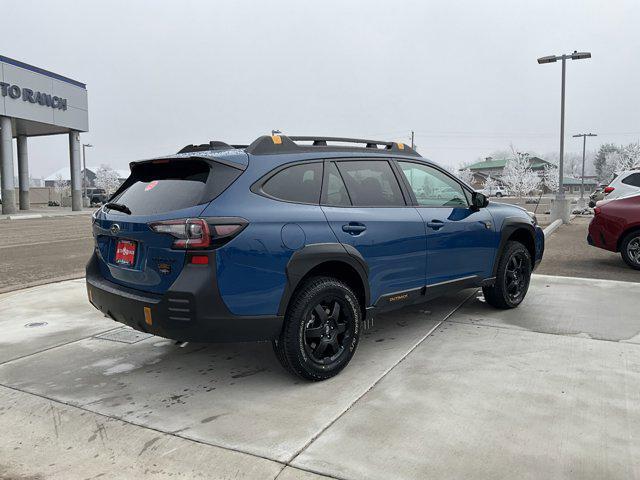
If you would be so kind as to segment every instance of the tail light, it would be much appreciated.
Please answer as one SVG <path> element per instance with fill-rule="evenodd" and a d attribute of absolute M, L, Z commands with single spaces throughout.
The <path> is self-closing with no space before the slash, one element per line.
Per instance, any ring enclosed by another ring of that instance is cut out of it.
<path fill-rule="evenodd" d="M 595 207 L 594 211 L 594 215 L 599 215 L 601 212 L 601 208 L 599 207 Z"/>
<path fill-rule="evenodd" d="M 239 221 L 236 223 L 227 223 L 232 219 L 209 219 L 214 221 L 219 220 L 220 224 L 215 223 L 211 224 L 204 219 L 181 219 L 156 222 L 149 224 L 150 229 L 158 233 L 169 234 L 175 238 L 172 247 L 176 249 L 191 249 L 214 248 L 222 245 L 237 235 L 247 224 L 246 220 Z"/>
<path fill-rule="evenodd" d="M 608 186 L 604 188 L 604 193 L 607 194 L 608 194 L 614 191 L 615 189 L 615 187 Z"/>

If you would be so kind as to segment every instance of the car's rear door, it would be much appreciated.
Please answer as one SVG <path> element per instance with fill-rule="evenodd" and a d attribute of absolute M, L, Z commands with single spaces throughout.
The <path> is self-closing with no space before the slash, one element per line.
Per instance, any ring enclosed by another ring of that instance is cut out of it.
<path fill-rule="evenodd" d="M 96 214 L 93 228 L 100 271 L 107 280 L 132 288 L 154 293 L 162 293 L 170 287 L 184 267 L 186 250 L 173 248 L 175 238 L 170 235 L 154 231 L 150 226 L 152 222 L 197 218 L 209 203 L 243 172 L 239 169 L 213 161 L 183 158 L 169 160 L 160 160 L 133 164 L 132 174 L 109 201 L 127 208 L 126 212 L 105 205 Z"/>
<path fill-rule="evenodd" d="M 407 204 L 390 161 L 386 159 L 360 159 L 352 160 L 327 161 L 325 167 L 325 179 L 323 183 L 322 208 L 331 227 L 339 242 L 355 247 L 368 264 L 372 304 L 382 297 L 381 302 L 407 302 L 424 287 L 426 268 L 426 244 L 424 223 L 414 207 Z"/>
<path fill-rule="evenodd" d="M 456 180 L 443 171 L 432 166 L 419 162 L 399 160 L 398 165 L 404 176 L 407 184 L 414 196 L 417 210 L 425 222 L 427 239 L 427 287 L 441 284 L 461 282 L 472 277 L 486 278 L 490 276 L 499 239 L 490 212 L 484 208 L 478 209 L 470 207 L 470 192 Z"/>

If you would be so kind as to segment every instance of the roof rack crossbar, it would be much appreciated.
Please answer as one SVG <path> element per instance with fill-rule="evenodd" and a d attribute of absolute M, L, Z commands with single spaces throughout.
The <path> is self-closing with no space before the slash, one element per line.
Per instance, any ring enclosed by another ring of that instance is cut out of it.
<path fill-rule="evenodd" d="M 393 151 L 403 155 L 414 156 L 420 156 L 417 152 L 405 144 L 397 142 L 341 137 L 305 136 L 287 136 L 279 134 L 280 135 L 266 136 L 260 137 L 247 147 L 246 152 L 251 154 L 260 155 L 302 152 L 313 152 L 319 149 L 335 151 L 353 151 L 354 149 L 369 150 L 378 150 L 381 146 L 385 150 Z M 355 145 L 328 145 L 327 142 L 350 143 Z M 311 145 L 299 145 L 294 142 L 311 142 Z"/>

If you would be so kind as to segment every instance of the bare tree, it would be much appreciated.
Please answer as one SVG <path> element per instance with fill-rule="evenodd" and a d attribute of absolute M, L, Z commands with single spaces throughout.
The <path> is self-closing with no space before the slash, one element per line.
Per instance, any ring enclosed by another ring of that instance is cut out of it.
<path fill-rule="evenodd" d="M 96 177 L 94 181 L 96 186 L 105 190 L 107 194 L 112 194 L 118 188 L 120 184 L 117 172 L 107 165 L 103 164 L 96 170 Z"/>

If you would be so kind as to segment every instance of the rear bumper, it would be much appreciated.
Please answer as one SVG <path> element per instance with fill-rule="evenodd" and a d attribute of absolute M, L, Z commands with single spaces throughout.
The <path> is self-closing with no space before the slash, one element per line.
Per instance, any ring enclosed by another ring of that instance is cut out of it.
<path fill-rule="evenodd" d="M 587 242 L 590 246 L 592 246 L 613 252 L 617 252 L 617 235 L 611 235 L 602 220 L 600 216 L 595 216 L 591 221 L 588 229 Z"/>
<path fill-rule="evenodd" d="M 121 286 L 102 277 L 95 252 L 86 267 L 86 281 L 88 297 L 93 306 L 116 321 L 140 331 L 179 341 L 204 342 L 234 342 L 271 340 L 279 335 L 283 320 L 282 316 L 237 316 L 230 313 L 223 302 L 218 291 L 215 270 L 215 252 L 209 252 L 209 265 L 185 265 L 181 273 L 169 290 L 161 295 L 144 292 Z"/>

